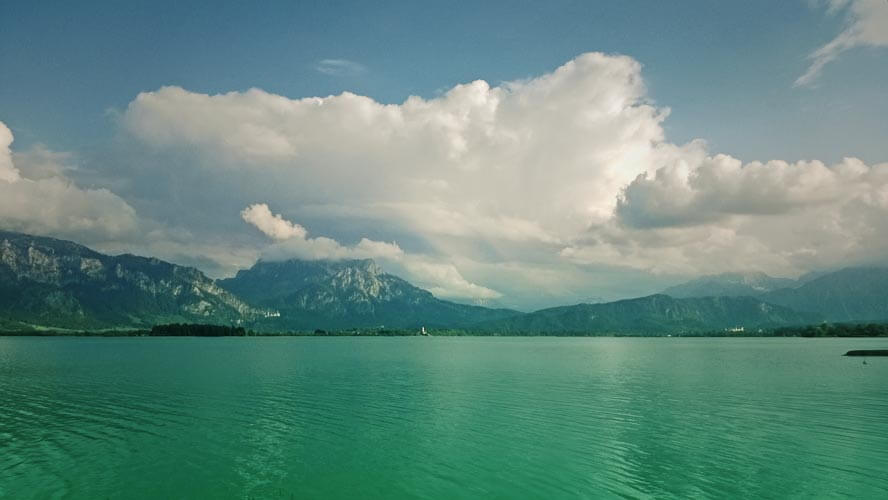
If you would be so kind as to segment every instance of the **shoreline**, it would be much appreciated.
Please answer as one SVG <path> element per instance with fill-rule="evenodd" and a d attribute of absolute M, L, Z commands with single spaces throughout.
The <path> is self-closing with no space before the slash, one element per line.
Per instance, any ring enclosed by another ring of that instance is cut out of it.
<path fill-rule="evenodd" d="M 888 323 L 827 323 L 777 327 L 733 328 L 688 329 L 672 328 L 610 328 L 602 326 L 595 330 L 511 330 L 498 331 L 483 328 L 409 327 L 387 328 L 383 326 L 371 327 L 350 327 L 338 329 L 324 329 L 277 331 L 258 331 L 243 326 L 191 323 L 164 323 L 148 327 L 80 328 L 70 328 L 29 325 L 21 329 L 0 329 L 0 336 L 95 337 L 424 337 L 428 336 L 447 337 L 463 336 L 482 337 L 587 337 L 640 338 L 754 338 L 789 337 L 816 338 L 888 338 Z"/>
<path fill-rule="evenodd" d="M 404 333 L 400 334 L 350 333 L 318 335 L 311 333 L 256 333 L 249 335 L 153 335 L 146 333 L 100 332 L 81 331 L 77 332 L 46 332 L 42 331 L 16 332 L 8 332 L 0 331 L 0 337 L 66 337 L 89 338 L 173 338 L 177 337 L 198 338 L 219 338 L 224 337 L 247 338 L 272 338 L 289 337 L 312 338 L 344 338 L 367 337 L 466 337 L 489 338 L 541 338 L 545 337 L 560 338 L 658 338 L 662 339 L 683 338 L 734 338 L 741 339 L 764 338 L 846 339 L 883 339 L 888 338 L 883 335 L 867 336 L 842 336 L 836 335 L 826 336 L 780 335 L 749 335 L 683 334 L 660 335 L 638 334 L 594 334 L 546 333 L 524 334 L 513 333 L 505 334 L 472 333 L 452 334 L 437 334 L 425 335 Z"/>

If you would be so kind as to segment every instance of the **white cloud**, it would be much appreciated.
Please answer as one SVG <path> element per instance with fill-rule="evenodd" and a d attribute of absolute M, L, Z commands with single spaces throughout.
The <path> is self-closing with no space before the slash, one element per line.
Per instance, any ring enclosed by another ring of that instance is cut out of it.
<path fill-rule="evenodd" d="M 82 189 L 63 179 L 52 178 L 38 181 L 21 179 L 14 183 L 0 183 L 0 222 L 5 228 L 30 233 L 76 236 L 80 239 L 116 238 L 135 233 L 137 228 L 137 218 L 134 210 L 124 201 L 106 189 Z"/>
<path fill-rule="evenodd" d="M 243 220 L 255 226 L 266 235 L 273 239 L 280 241 L 286 240 L 294 237 L 303 239 L 307 236 L 307 232 L 302 226 L 283 219 L 280 214 L 272 214 L 267 204 L 251 204 L 240 213 Z"/>
<path fill-rule="evenodd" d="M 300 225 L 286 220 L 279 214 L 273 214 L 266 203 L 249 205 L 241 213 L 242 219 L 256 227 L 276 243 L 267 247 L 263 253 L 264 257 L 271 260 L 279 260 L 292 258 L 311 259 L 347 259 L 376 258 L 399 259 L 404 252 L 394 243 L 379 242 L 363 238 L 355 246 L 344 246 L 335 240 L 327 237 L 309 238 L 307 230 Z"/>
<path fill-rule="evenodd" d="M 696 163 L 681 162 L 661 167 L 652 175 L 641 175 L 627 186 L 611 221 L 591 228 L 584 238 L 561 252 L 563 256 L 575 262 L 613 261 L 659 273 L 700 274 L 737 270 L 761 270 L 778 275 L 797 275 L 807 270 L 859 263 L 883 262 L 888 240 L 888 164 L 869 166 L 852 157 L 830 167 L 817 161 L 790 163 L 780 161 L 743 163 L 726 155 L 702 158 Z"/>
<path fill-rule="evenodd" d="M 319 61 L 315 68 L 320 73 L 333 76 L 354 76 L 366 72 L 366 67 L 356 62 L 344 59 L 324 59 Z"/>
<path fill-rule="evenodd" d="M 879 181 L 876 169 L 871 169 L 857 159 L 849 158 L 839 164 L 829 167 L 818 161 L 799 162 L 792 164 L 783 161 L 755 162 L 743 165 L 741 161 L 726 155 L 716 155 L 691 166 L 685 161 L 658 169 L 654 175 L 642 174 L 626 187 L 618 203 L 616 213 L 621 222 L 633 227 L 658 227 L 692 225 L 721 220 L 732 215 L 778 215 L 828 204 L 838 204 L 865 194 L 867 189 Z"/>
<path fill-rule="evenodd" d="M 496 299 L 503 297 L 501 293 L 486 287 L 467 281 L 453 264 L 449 263 L 435 262 L 428 259 L 415 257 L 406 259 L 405 266 L 412 280 L 427 287 L 432 293 L 439 297 L 448 298 Z"/>
<path fill-rule="evenodd" d="M 13 141 L 13 134 L 3 122 L 0 122 L 0 182 L 5 182 L 9 183 L 17 181 L 20 177 L 19 172 L 13 164 L 12 155 L 10 147 Z"/>
<path fill-rule="evenodd" d="M 830 13 L 841 11 L 846 11 L 846 27 L 838 36 L 809 55 L 812 62 L 804 74 L 795 81 L 795 86 L 805 86 L 812 85 L 821 74 L 825 66 L 836 59 L 846 51 L 860 46 L 881 47 L 888 47 L 888 0 L 829 0 L 828 4 Z"/>
<path fill-rule="evenodd" d="M 282 260 L 296 258 L 309 260 L 332 259 L 330 260 L 351 259 L 378 258 L 387 259 L 398 259 L 404 253 L 397 244 L 370 240 L 363 237 L 357 244 L 350 246 L 343 245 L 331 238 L 321 236 L 312 238 L 302 237 L 295 237 L 267 246 L 262 252 L 262 257 L 268 260 Z"/>

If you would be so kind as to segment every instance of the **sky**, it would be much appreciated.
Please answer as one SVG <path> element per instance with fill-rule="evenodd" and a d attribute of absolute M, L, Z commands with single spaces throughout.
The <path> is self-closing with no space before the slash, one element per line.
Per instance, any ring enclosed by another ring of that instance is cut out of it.
<path fill-rule="evenodd" d="M 696 276 L 735 271 L 794 277 L 808 272 L 861 264 L 888 264 L 888 0 L 791 0 L 735 2 L 558 2 L 261 2 L 17 2 L 5 4 L 0 19 L 0 228 L 73 240 L 110 253 L 131 252 L 195 266 L 215 277 L 228 276 L 260 259 L 374 258 L 385 268 L 447 299 L 524 309 L 644 295 Z"/>

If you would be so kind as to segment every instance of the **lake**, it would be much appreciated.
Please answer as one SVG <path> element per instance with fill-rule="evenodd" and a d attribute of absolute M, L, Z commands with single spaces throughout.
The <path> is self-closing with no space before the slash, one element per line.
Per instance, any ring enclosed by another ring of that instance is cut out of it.
<path fill-rule="evenodd" d="M 849 358 L 841 356 L 846 350 L 887 348 L 888 339 L 487 338 L 483 337 L 323 338 L 118 338 L 0 337 L 0 497 L 5 498 L 546 498 L 795 498 L 828 497 L 888 498 L 888 358 Z"/>

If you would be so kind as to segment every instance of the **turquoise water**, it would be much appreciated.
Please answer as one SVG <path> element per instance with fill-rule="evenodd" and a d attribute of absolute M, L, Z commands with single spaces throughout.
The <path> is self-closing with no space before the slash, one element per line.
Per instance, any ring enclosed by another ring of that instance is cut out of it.
<path fill-rule="evenodd" d="M 888 339 L 677 339 L 540 338 L 0 338 L 0 498 L 600 498 L 787 498 L 835 497 L 888 498 L 888 358 L 842 358 L 847 349 L 888 347 Z"/>

